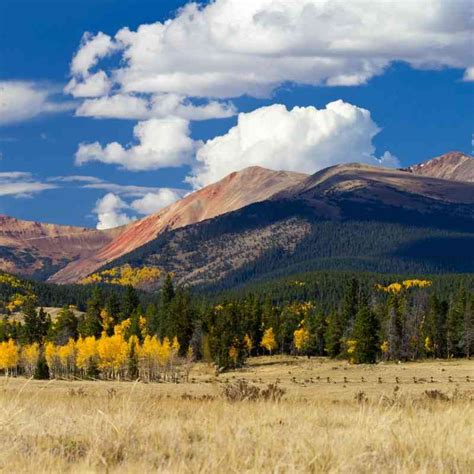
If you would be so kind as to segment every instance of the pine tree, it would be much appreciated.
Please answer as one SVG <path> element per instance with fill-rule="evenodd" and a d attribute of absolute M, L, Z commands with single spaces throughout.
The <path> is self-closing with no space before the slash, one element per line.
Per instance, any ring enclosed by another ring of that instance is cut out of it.
<path fill-rule="evenodd" d="M 170 310 L 171 303 L 175 296 L 175 291 L 172 279 L 172 275 L 168 273 L 165 278 L 163 285 L 160 292 L 158 313 L 159 317 L 158 332 L 159 337 L 162 338 L 166 336 L 171 337 L 173 336 L 172 332 Z"/>
<path fill-rule="evenodd" d="M 106 300 L 105 307 L 112 320 L 112 326 L 114 326 L 120 322 L 121 311 L 120 308 L 120 303 L 115 293 L 110 293 Z"/>
<path fill-rule="evenodd" d="M 406 355 L 403 350 L 404 329 L 403 316 L 403 310 L 404 306 L 402 303 L 402 297 L 398 294 L 393 294 L 389 296 L 388 309 L 389 322 L 388 331 L 389 355 L 390 359 L 395 360 L 399 360 L 406 357 Z"/>
<path fill-rule="evenodd" d="M 44 347 L 41 347 L 38 359 L 37 365 L 34 376 L 35 379 L 44 380 L 48 379 L 50 378 L 50 374 L 48 365 L 45 356 Z"/>
<path fill-rule="evenodd" d="M 333 311 L 329 316 L 327 322 L 327 327 L 324 338 L 326 346 L 326 351 L 330 357 L 334 358 L 340 355 L 342 351 L 342 340 L 344 331 L 344 327 L 341 315 L 337 312 Z"/>
<path fill-rule="evenodd" d="M 139 363 L 138 359 L 137 348 L 138 342 L 136 338 L 132 337 L 128 341 L 129 351 L 128 356 L 127 367 L 128 377 L 132 380 L 136 380 L 139 375 Z"/>
<path fill-rule="evenodd" d="M 147 330 L 148 334 L 153 335 L 157 335 L 159 328 L 159 319 L 157 307 L 154 303 L 149 303 L 146 309 L 145 316 L 147 323 Z"/>
<path fill-rule="evenodd" d="M 378 321 L 373 311 L 366 305 L 363 305 L 359 310 L 355 318 L 352 336 L 352 340 L 355 341 L 355 347 L 352 356 L 355 363 L 375 363 L 376 361 L 379 348 L 379 343 L 378 332 L 379 328 Z"/>
<path fill-rule="evenodd" d="M 310 334 L 310 338 L 307 345 L 307 351 L 308 355 L 312 355 L 323 356 L 325 353 L 325 336 L 327 329 L 327 321 L 322 311 L 313 311 L 308 315 L 307 320 L 308 329 Z"/>
<path fill-rule="evenodd" d="M 136 289 L 130 285 L 126 285 L 125 293 L 122 300 L 120 312 L 120 321 L 126 320 L 131 317 L 133 313 L 136 309 L 140 302 Z"/>
<path fill-rule="evenodd" d="M 79 334 L 83 337 L 87 337 L 91 336 L 99 338 L 103 330 L 101 313 L 103 301 L 102 292 L 99 287 L 95 287 L 91 296 L 87 302 L 87 312 L 79 322 L 78 327 Z"/>
<path fill-rule="evenodd" d="M 466 357 L 470 358 L 474 352 L 474 293 L 471 293 L 468 297 L 466 303 L 465 309 L 464 324 L 462 341 L 461 341 L 464 353 Z"/>
<path fill-rule="evenodd" d="M 467 295 L 465 289 L 461 288 L 452 299 L 448 312 L 446 325 L 447 339 L 448 356 L 461 357 L 463 354 L 463 345 L 464 323 L 467 299 Z"/>
<path fill-rule="evenodd" d="M 355 319 L 357 313 L 359 308 L 361 294 L 360 291 L 360 287 L 359 283 L 357 279 L 353 277 L 349 282 L 346 288 L 344 295 L 341 315 L 343 327 L 346 328 L 347 334 L 351 332 Z"/>
<path fill-rule="evenodd" d="M 74 313 L 68 306 L 64 306 L 58 315 L 54 323 L 50 332 L 49 339 L 54 341 L 58 345 L 63 345 L 67 343 L 71 339 L 77 339 L 78 335 L 78 320 Z"/>
<path fill-rule="evenodd" d="M 170 318 L 169 325 L 169 336 L 176 336 L 180 342 L 180 355 L 185 357 L 194 329 L 195 314 L 190 295 L 188 292 L 182 289 L 178 289 L 169 304 L 169 314 Z"/>
<path fill-rule="evenodd" d="M 49 316 L 44 311 L 42 307 L 37 313 L 34 298 L 28 298 L 23 309 L 24 318 L 23 333 L 23 338 L 26 343 L 42 342 L 46 336 L 51 323 Z"/>

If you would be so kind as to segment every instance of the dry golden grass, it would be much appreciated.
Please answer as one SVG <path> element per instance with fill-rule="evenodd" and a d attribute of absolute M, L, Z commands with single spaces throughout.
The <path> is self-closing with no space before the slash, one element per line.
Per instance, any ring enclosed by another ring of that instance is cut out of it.
<path fill-rule="evenodd" d="M 431 362 L 369 366 L 351 366 L 343 362 L 285 357 L 253 359 L 245 370 L 215 377 L 212 368 L 196 364 L 188 384 L 153 384 L 106 382 L 28 381 L 24 379 L 1 379 L 0 387 L 0 471 L 11 472 L 202 472 L 225 473 L 248 472 L 334 472 L 338 473 L 395 472 L 413 473 L 450 472 L 468 473 L 474 470 L 472 443 L 473 435 L 474 362 L 470 361 Z M 229 402 L 221 396 L 224 385 L 243 378 L 260 387 L 279 380 L 286 392 L 282 402 Z M 450 400 L 432 399 L 425 394 L 426 390 L 436 390 L 448 396 Z"/>

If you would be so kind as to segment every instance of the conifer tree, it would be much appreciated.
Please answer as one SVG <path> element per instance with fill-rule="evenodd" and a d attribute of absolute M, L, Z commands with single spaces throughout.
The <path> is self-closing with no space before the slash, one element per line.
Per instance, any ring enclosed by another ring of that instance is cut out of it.
<path fill-rule="evenodd" d="M 325 346 L 327 353 L 330 357 L 334 358 L 340 355 L 342 351 L 342 340 L 344 331 L 344 327 L 341 315 L 338 312 L 334 311 L 329 315 L 327 322 L 327 326 L 324 339 L 325 339 Z"/>
<path fill-rule="evenodd" d="M 359 283 L 357 279 L 353 277 L 349 282 L 346 288 L 344 295 L 342 309 L 342 324 L 349 334 L 350 333 L 355 320 L 355 318 L 359 308 L 360 298 L 360 288 Z"/>
<path fill-rule="evenodd" d="M 37 313 L 35 305 L 35 302 L 33 298 L 28 298 L 23 309 L 24 318 L 23 333 L 23 338 L 27 344 L 38 342 L 42 342 L 46 336 L 51 323 L 49 317 L 41 307 Z"/>
<path fill-rule="evenodd" d="M 159 328 L 159 320 L 157 306 L 153 303 L 151 303 L 146 306 L 145 316 L 147 323 L 147 330 L 148 334 L 153 335 L 157 335 Z"/>
<path fill-rule="evenodd" d="M 460 357 L 464 354 L 463 347 L 464 321 L 467 301 L 467 295 L 465 289 L 461 288 L 455 295 L 452 300 L 447 317 L 446 329 L 447 335 L 447 342 L 448 356 Z"/>
<path fill-rule="evenodd" d="M 376 361 L 379 348 L 379 343 L 378 332 L 379 328 L 378 321 L 373 311 L 366 305 L 363 305 L 359 310 L 355 318 L 352 336 L 352 340 L 355 341 L 355 347 L 352 356 L 355 363 L 375 363 Z"/>
<path fill-rule="evenodd" d="M 325 353 L 325 336 L 327 329 L 327 321 L 322 311 L 313 311 L 307 316 L 307 321 L 308 329 L 310 334 L 310 338 L 308 342 L 307 349 L 308 355 L 312 355 L 323 356 Z"/>
<path fill-rule="evenodd" d="M 67 343 L 71 339 L 77 339 L 78 335 L 78 320 L 75 314 L 68 306 L 64 306 L 59 313 L 52 327 L 50 332 L 49 339 L 54 341 L 58 345 L 63 345 Z"/>
<path fill-rule="evenodd" d="M 127 285 L 125 291 L 121 304 L 120 315 L 120 321 L 126 320 L 126 319 L 130 318 L 140 302 L 136 289 L 132 285 Z"/>
<path fill-rule="evenodd" d="M 464 324 L 462 342 L 462 346 L 466 357 L 470 358 L 474 352 L 474 293 L 472 293 L 467 297 L 465 309 Z"/>
<path fill-rule="evenodd" d="M 169 304 L 169 315 L 170 317 L 168 335 L 170 338 L 176 336 L 180 343 L 180 355 L 185 356 L 187 352 L 192 335 L 193 335 L 195 314 L 191 299 L 189 292 L 182 289 L 178 289 Z"/>
<path fill-rule="evenodd" d="M 50 374 L 48 365 L 45 356 L 44 347 L 41 347 L 40 350 L 36 368 L 34 376 L 35 379 L 44 380 L 45 380 L 50 378 Z"/>
<path fill-rule="evenodd" d="M 403 321 L 404 317 L 403 310 L 404 306 L 402 303 L 402 297 L 398 294 L 393 294 L 389 296 L 388 309 L 388 332 L 389 354 L 390 359 L 395 360 L 399 360 L 406 357 L 403 349 L 404 327 Z"/>
<path fill-rule="evenodd" d="M 171 303 L 175 296 L 175 291 L 172 279 L 172 275 L 168 273 L 165 278 L 163 285 L 160 291 L 159 301 L 158 316 L 158 334 L 160 338 L 167 336 L 172 338 L 172 334 L 170 310 Z"/>
<path fill-rule="evenodd" d="M 99 287 L 95 287 L 91 296 L 88 300 L 86 313 L 79 322 L 78 327 L 79 334 L 83 337 L 87 337 L 91 336 L 99 338 L 103 330 L 101 313 L 103 301 L 102 291 Z"/>

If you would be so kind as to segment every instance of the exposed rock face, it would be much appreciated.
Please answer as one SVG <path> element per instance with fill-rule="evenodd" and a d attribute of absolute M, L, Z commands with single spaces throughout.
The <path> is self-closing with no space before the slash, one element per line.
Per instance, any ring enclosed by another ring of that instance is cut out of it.
<path fill-rule="evenodd" d="M 0 269 L 6 271 L 27 276 L 41 277 L 51 273 L 75 259 L 85 257 L 96 252 L 120 233 L 122 229 L 113 229 L 106 231 L 100 231 L 81 227 L 65 226 L 20 220 L 0 214 Z"/>
<path fill-rule="evenodd" d="M 233 172 L 221 180 L 189 195 L 157 213 L 127 225 L 119 235 L 98 252 L 79 259 L 69 264 L 50 278 L 51 282 L 64 283 L 73 282 L 93 272 L 98 268 L 143 245 L 157 237 L 162 232 L 205 220 L 243 207 L 249 204 L 267 199 L 274 194 L 305 179 L 308 175 L 283 171 L 274 171 L 259 167 L 250 167 L 238 172 Z"/>
<path fill-rule="evenodd" d="M 406 168 L 405 170 L 415 174 L 458 181 L 474 182 L 474 157 L 459 152 L 453 151 L 416 165 Z"/>

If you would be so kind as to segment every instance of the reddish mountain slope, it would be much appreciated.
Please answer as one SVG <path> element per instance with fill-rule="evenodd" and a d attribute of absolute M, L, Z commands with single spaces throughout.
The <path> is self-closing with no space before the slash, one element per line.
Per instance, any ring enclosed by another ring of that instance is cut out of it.
<path fill-rule="evenodd" d="M 274 171 L 259 167 L 250 167 L 238 172 L 232 173 L 221 180 L 189 195 L 157 213 L 127 225 L 119 235 L 98 252 L 72 262 L 51 277 L 50 281 L 60 283 L 73 282 L 91 273 L 105 264 L 139 247 L 152 240 L 160 233 L 170 229 L 174 229 L 205 220 L 243 207 L 255 202 L 261 201 L 286 188 L 297 184 L 305 179 L 307 175 L 283 171 Z"/>
<path fill-rule="evenodd" d="M 41 223 L 30 221 L 23 221 L 0 214 L 0 269 L 12 273 L 36 277 L 49 274 L 73 260 L 85 257 L 96 252 L 120 233 L 122 229 L 113 229 L 106 231 L 100 231 L 85 228 Z"/>
<path fill-rule="evenodd" d="M 460 152 L 450 152 L 443 155 L 405 169 L 405 170 L 415 174 L 458 181 L 474 182 L 474 158 Z"/>

